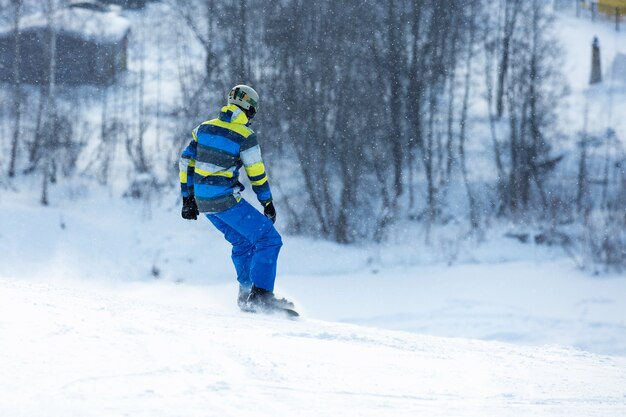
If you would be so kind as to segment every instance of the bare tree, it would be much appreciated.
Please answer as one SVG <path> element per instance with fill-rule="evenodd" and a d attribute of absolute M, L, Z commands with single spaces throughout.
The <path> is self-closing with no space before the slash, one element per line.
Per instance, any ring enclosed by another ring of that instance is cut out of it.
<path fill-rule="evenodd" d="M 14 122 L 9 164 L 8 177 L 14 177 L 16 165 L 18 145 L 20 137 L 21 122 L 22 116 L 22 95 L 20 67 L 21 63 L 20 38 L 20 24 L 22 8 L 22 0 L 11 0 L 13 8 L 13 25 L 14 45 L 13 68 L 13 116 Z"/>
<path fill-rule="evenodd" d="M 205 52 L 205 57 L 203 69 L 205 78 L 203 85 L 210 81 L 218 73 L 219 63 L 215 45 L 216 34 L 219 33 L 217 21 L 220 16 L 220 10 L 216 0 L 205 0 L 194 2 L 190 5 L 188 1 L 172 0 L 172 7 L 177 12 Z"/>
<path fill-rule="evenodd" d="M 469 207 L 469 216 L 472 229 L 477 229 L 479 225 L 479 215 L 476 200 L 471 187 L 467 167 L 467 163 L 465 146 L 466 140 L 467 121 L 469 108 L 470 92 L 472 81 L 472 64 L 474 60 L 475 53 L 477 28 L 479 16 L 478 11 L 479 6 L 478 2 L 473 2 L 469 8 L 466 20 L 469 26 L 468 40 L 465 60 L 466 60 L 464 87 L 460 119 L 459 122 L 460 129 L 459 136 L 459 154 L 463 179 L 465 185 Z"/>
<path fill-rule="evenodd" d="M 513 41 L 512 47 L 514 52 L 510 86 L 507 91 L 507 100 L 509 108 L 510 154 L 510 165 L 508 191 L 508 205 L 512 210 L 527 209 L 530 202 L 531 184 L 535 184 L 543 207 L 548 206 L 543 186 L 546 175 L 553 170 L 562 157 L 551 155 L 551 139 L 558 137 L 554 130 L 557 104 L 563 94 L 563 90 L 558 71 L 558 61 L 554 61 L 555 52 L 559 49 L 548 37 L 552 18 L 551 11 L 542 1 L 534 0 L 525 4 L 526 9 L 524 15 L 526 22 Z"/>
<path fill-rule="evenodd" d="M 401 93 L 404 89 L 403 84 L 403 78 L 406 70 L 405 61 L 405 54 L 401 47 L 402 44 L 401 21 L 396 11 L 396 4 L 394 0 L 389 0 L 387 11 L 387 44 L 385 58 L 387 76 L 385 78 L 388 83 L 388 106 L 390 120 L 395 120 L 389 125 L 388 140 L 391 145 L 393 172 L 393 187 L 394 193 L 392 197 L 394 202 L 403 192 L 403 180 L 404 150 L 402 134 L 401 130 L 403 118 L 401 115 L 406 114 L 402 106 Z"/>
<path fill-rule="evenodd" d="M 45 112 L 44 121 L 45 130 L 35 132 L 38 138 L 42 136 L 44 131 L 49 133 L 49 140 L 40 142 L 40 145 L 43 149 L 42 155 L 43 163 L 41 167 L 42 171 L 42 189 L 40 201 L 42 205 L 49 205 L 49 193 L 48 191 L 49 183 L 56 181 L 56 163 L 55 154 L 57 150 L 58 131 L 60 126 L 57 122 L 56 93 L 57 37 L 57 23 L 55 17 L 57 6 L 53 0 L 47 0 L 46 7 L 47 26 L 49 38 L 47 62 L 48 66 L 47 83 L 45 91 Z"/>
<path fill-rule="evenodd" d="M 517 24 L 519 15 L 523 5 L 523 0 L 503 0 L 504 4 L 500 3 L 500 7 L 504 7 L 504 17 L 502 27 L 502 34 L 500 46 L 500 59 L 498 67 L 496 98 L 497 117 L 501 118 L 504 111 L 504 97 L 506 88 L 505 84 L 509 69 L 513 38 Z"/>

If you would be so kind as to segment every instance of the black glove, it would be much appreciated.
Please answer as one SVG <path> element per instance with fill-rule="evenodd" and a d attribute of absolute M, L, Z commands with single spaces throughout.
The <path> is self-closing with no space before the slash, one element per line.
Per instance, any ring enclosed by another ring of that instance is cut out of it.
<path fill-rule="evenodd" d="M 184 219 L 191 220 L 196 220 L 198 215 L 199 215 L 199 211 L 194 196 L 189 196 L 187 197 L 183 197 L 183 205 L 181 214 Z"/>
<path fill-rule="evenodd" d="M 264 204 L 264 215 L 274 223 L 275 223 L 276 217 L 276 211 L 272 201 L 270 199 L 270 201 Z"/>

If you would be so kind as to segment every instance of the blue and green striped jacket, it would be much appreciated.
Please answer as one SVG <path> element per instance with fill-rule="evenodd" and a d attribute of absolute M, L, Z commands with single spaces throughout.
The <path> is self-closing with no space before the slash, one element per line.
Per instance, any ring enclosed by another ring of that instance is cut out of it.
<path fill-rule="evenodd" d="M 182 152 L 179 164 L 179 172 L 182 196 L 195 195 L 200 212 L 211 213 L 224 211 L 238 203 L 241 199 L 240 193 L 245 188 L 239 181 L 239 169 L 244 167 L 259 201 L 264 205 L 272 199 L 270 188 L 255 133 L 247 126 L 248 119 L 244 112 L 235 105 L 229 105 L 222 108 L 219 118 L 207 121 L 201 124 L 192 131 L 193 138 L 187 147 Z"/>

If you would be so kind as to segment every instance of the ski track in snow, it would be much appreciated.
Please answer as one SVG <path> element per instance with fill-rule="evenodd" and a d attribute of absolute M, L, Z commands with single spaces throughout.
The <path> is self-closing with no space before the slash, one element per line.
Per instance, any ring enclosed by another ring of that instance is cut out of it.
<path fill-rule="evenodd" d="M 555 346 L 525 347 L 496 342 L 437 337 L 305 319 L 293 321 L 271 316 L 248 315 L 237 312 L 219 289 L 209 294 L 207 288 L 160 283 L 124 284 L 114 287 L 83 283 L 65 287 L 48 283 L 0 278 L 0 416 L 123 416 L 477 416 L 626 416 L 626 358 L 604 356 Z"/>

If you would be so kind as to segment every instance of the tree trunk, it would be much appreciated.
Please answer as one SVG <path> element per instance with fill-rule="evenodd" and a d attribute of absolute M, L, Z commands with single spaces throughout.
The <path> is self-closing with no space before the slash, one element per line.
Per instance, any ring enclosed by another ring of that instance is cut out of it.
<path fill-rule="evenodd" d="M 459 144 L 459 152 L 462 174 L 468 199 L 469 209 L 470 223 L 473 230 L 477 229 L 479 225 L 478 213 L 474 196 L 472 192 L 468 176 L 466 160 L 465 146 L 466 134 L 466 126 L 469 103 L 472 69 L 472 63 L 474 55 L 474 46 L 476 27 L 476 13 L 473 5 L 471 9 L 469 35 L 469 40 L 467 46 L 465 85 L 462 106 L 460 121 Z"/>
<path fill-rule="evenodd" d="M 14 6 L 14 48 L 13 71 L 14 84 L 13 91 L 13 104 L 14 122 L 9 164 L 8 175 L 11 178 L 15 176 L 15 172 L 18 146 L 20 135 L 22 111 L 21 71 L 20 70 L 21 61 L 20 40 L 20 34 L 19 23 L 21 16 L 21 12 L 22 0 L 13 0 Z"/>
<path fill-rule="evenodd" d="M 496 98 L 496 107 L 498 120 L 502 117 L 504 110 L 505 83 L 509 67 L 511 48 L 511 43 L 517 22 L 517 18 L 521 5 L 519 0 L 505 0 L 505 12 L 502 45 L 501 58 L 498 70 L 498 76 Z"/>

